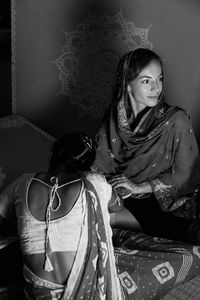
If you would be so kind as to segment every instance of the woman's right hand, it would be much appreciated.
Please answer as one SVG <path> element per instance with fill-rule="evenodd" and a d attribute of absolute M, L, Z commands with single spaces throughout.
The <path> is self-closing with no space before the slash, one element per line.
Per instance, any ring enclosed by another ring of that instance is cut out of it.
<path fill-rule="evenodd" d="M 152 192 L 152 188 L 149 182 L 145 182 L 137 184 L 133 183 L 125 174 L 120 174 L 118 175 L 112 176 L 108 181 L 112 186 L 112 187 L 118 191 L 119 189 L 119 194 L 121 194 L 123 198 L 124 199 L 128 197 L 132 194 L 132 195 L 141 194 L 151 193 Z M 120 193 L 120 190 L 122 190 L 122 193 Z M 123 190 L 124 192 L 124 197 L 123 194 Z"/>
<path fill-rule="evenodd" d="M 121 175 L 116 175 L 111 177 L 108 181 L 112 186 L 113 188 L 117 190 L 122 188 L 126 190 L 129 194 L 138 194 L 139 192 L 138 185 L 133 183 L 125 174 L 119 174 Z"/>

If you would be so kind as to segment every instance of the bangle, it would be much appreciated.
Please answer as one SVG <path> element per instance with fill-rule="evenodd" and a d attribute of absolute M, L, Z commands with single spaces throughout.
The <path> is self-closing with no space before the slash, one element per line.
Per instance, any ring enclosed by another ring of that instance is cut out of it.
<path fill-rule="evenodd" d="M 110 206 L 108 207 L 115 205 L 116 201 L 119 207 L 121 204 L 119 196 L 117 195 L 113 203 L 108 205 Z"/>

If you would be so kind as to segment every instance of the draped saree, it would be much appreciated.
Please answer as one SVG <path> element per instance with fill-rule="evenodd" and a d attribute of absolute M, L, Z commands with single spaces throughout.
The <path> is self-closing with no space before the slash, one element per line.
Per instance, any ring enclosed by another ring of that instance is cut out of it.
<path fill-rule="evenodd" d="M 83 199 L 84 210 L 81 235 L 78 246 L 77 251 L 69 277 L 66 283 L 61 287 L 50 287 L 50 282 L 42 280 L 36 276 L 29 277 L 30 281 L 25 276 L 25 299 L 37 300 L 42 299 L 54 299 L 73 300 L 77 299 L 92 300 L 150 300 L 148 299 L 157 300 L 166 294 L 168 290 L 181 283 L 190 280 L 200 273 L 200 247 L 149 236 L 142 233 L 137 233 L 129 231 L 117 230 L 112 231 L 109 223 L 110 219 L 108 208 L 108 203 L 111 193 L 111 186 L 107 184 L 105 177 L 93 172 L 85 173 L 84 183 L 85 191 Z M 2 214 L 3 208 L 0 204 L 0 213 Z M 0 298 L 3 294 L 0 290 Z M 16 299 L 15 294 L 14 297 L 8 299 Z"/>
<path fill-rule="evenodd" d="M 49 294 L 45 297 L 41 290 L 41 299 L 54 299 L 73 300 L 77 299 L 92 300 L 150 300 L 148 299 L 157 300 L 166 294 L 168 290 L 181 283 L 189 280 L 196 276 L 200 271 L 200 247 L 148 236 L 144 234 L 127 231 L 115 230 L 112 232 L 109 222 L 110 219 L 107 206 L 110 192 L 110 188 L 101 175 L 89 172 L 84 180 L 86 190 L 84 203 L 85 207 L 85 213 L 83 219 L 83 228 L 77 252 L 69 278 L 64 288 L 59 295 L 59 290 L 48 290 Z M 32 291 L 35 295 L 32 299 L 40 299 L 39 296 L 40 289 L 35 287 Z"/>
<path fill-rule="evenodd" d="M 150 300 L 148 299 L 158 300 L 168 292 L 168 290 L 181 283 L 189 280 L 199 274 L 200 270 L 200 247 L 145 235 L 145 234 L 128 231 L 116 230 L 112 231 L 109 224 L 109 217 L 105 195 L 109 193 L 109 186 L 100 184 L 103 180 L 98 174 L 90 173 L 86 175 L 85 185 L 86 187 L 87 226 L 86 241 L 84 237 L 80 243 L 76 258 L 64 293 L 61 299 L 68 299 L 117 300 Z"/>

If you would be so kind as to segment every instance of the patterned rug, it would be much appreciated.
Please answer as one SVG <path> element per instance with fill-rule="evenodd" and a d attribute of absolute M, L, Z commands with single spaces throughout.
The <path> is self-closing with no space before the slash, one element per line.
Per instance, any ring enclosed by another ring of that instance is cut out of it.
<path fill-rule="evenodd" d="M 161 300 L 200 300 L 200 275 L 187 282 L 183 284 L 181 284 L 174 288 L 165 295 Z"/>

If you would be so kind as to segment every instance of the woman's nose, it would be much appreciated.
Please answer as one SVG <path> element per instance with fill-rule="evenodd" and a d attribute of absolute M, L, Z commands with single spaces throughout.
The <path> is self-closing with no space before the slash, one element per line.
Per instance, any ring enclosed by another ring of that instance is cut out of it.
<path fill-rule="evenodd" d="M 151 90 L 156 90 L 154 91 L 159 92 L 160 88 L 158 83 L 156 82 L 152 82 L 151 86 Z"/>

